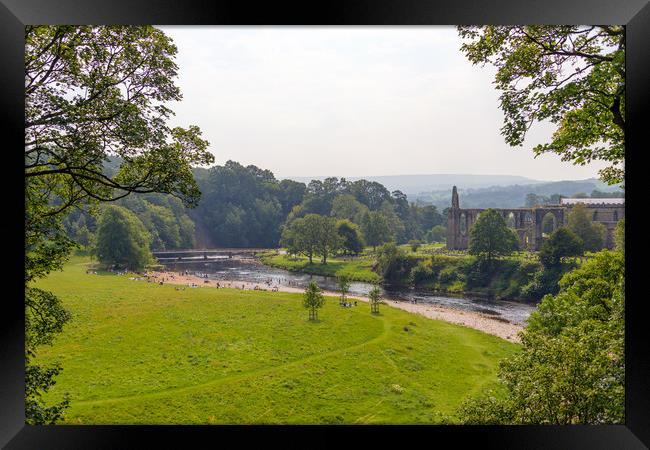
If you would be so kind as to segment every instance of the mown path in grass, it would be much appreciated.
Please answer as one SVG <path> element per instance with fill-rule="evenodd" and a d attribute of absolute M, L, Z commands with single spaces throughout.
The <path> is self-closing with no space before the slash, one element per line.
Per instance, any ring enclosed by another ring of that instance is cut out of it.
<path fill-rule="evenodd" d="M 38 356 L 39 363 L 61 362 L 63 369 L 46 400 L 59 400 L 68 391 L 72 400 L 64 423 L 104 424 L 141 423 L 438 423 L 446 417 L 453 421 L 457 405 L 468 394 L 494 382 L 497 360 L 517 350 L 517 346 L 483 333 L 383 306 L 379 316 L 372 316 L 366 303 L 354 308 L 340 308 L 335 298 L 328 298 L 317 323 L 309 323 L 299 294 L 204 288 L 178 290 L 173 286 L 134 282 L 126 276 L 85 274 L 84 260 L 74 259 L 62 273 L 54 273 L 38 286 L 56 292 L 74 317 L 52 347 L 43 347 Z"/>
<path fill-rule="evenodd" d="M 145 394 L 95 400 L 81 401 L 77 403 L 80 405 L 90 405 L 111 403 L 136 399 L 143 399 L 160 398 L 172 394 L 182 394 L 202 389 L 211 386 L 222 383 L 239 381 L 248 377 L 257 376 L 282 369 L 287 369 L 307 362 L 332 356 L 363 347 L 371 343 L 383 340 L 388 334 L 387 322 L 383 320 L 384 325 L 382 333 L 368 341 L 345 348 L 334 350 L 321 354 L 317 354 L 276 366 L 272 366 L 265 368 L 252 370 L 238 375 L 227 376 L 203 383 L 185 387 L 171 389 Z M 384 319 L 380 316 L 375 316 L 381 319 Z"/>

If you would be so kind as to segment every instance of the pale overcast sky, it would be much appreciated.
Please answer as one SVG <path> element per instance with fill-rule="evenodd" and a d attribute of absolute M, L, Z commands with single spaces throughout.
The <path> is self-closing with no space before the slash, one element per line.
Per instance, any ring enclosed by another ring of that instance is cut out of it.
<path fill-rule="evenodd" d="M 545 125 L 532 130 L 523 148 L 510 148 L 500 134 L 503 116 L 499 108 L 498 93 L 492 86 L 495 68 L 472 65 L 459 50 L 461 42 L 454 27 L 280 27 L 160 26 L 178 47 L 179 84 L 184 100 L 171 106 L 177 114 L 171 123 L 183 126 L 194 124 L 200 126 L 218 165 L 231 160 L 271 170 L 279 179 L 290 176 L 365 176 L 444 173 L 520 175 L 542 180 L 582 179 L 594 177 L 605 164 L 574 166 L 554 155 L 543 155 L 535 159 L 531 150 L 534 145 L 545 141 L 553 128 Z"/>

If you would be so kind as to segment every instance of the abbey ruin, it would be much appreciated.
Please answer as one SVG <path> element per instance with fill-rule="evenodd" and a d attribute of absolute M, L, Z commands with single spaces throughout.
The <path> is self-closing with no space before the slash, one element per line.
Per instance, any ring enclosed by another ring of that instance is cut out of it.
<path fill-rule="evenodd" d="M 563 198 L 558 205 L 548 205 L 529 208 L 494 209 L 502 214 L 508 225 L 516 232 L 521 250 L 537 251 L 541 247 L 544 235 L 567 223 L 568 215 L 574 205 L 581 202 L 592 214 L 592 219 L 605 225 L 607 231 L 605 243 L 607 248 L 614 248 L 613 232 L 617 222 L 624 217 L 625 207 L 623 198 Z M 463 250 L 468 248 L 469 242 L 469 231 L 481 212 L 486 209 L 464 209 L 460 208 L 458 193 L 455 185 L 452 191 L 452 200 L 448 215 L 447 236 L 447 248 L 451 250 Z M 543 223 L 550 224 L 547 229 L 543 231 Z"/>

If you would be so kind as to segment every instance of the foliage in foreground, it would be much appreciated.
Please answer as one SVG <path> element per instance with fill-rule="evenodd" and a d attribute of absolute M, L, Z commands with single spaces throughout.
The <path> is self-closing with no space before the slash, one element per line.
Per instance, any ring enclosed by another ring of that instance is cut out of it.
<path fill-rule="evenodd" d="M 552 152 L 579 166 L 595 160 L 607 161 L 611 164 L 600 172 L 602 179 L 611 185 L 624 181 L 625 138 L 625 27 L 619 26 L 540 25 L 530 26 L 491 26 L 458 26 L 458 32 L 464 40 L 461 50 L 473 64 L 490 64 L 496 67 L 495 84 L 500 93 L 500 104 L 505 117 L 501 131 L 510 146 L 521 146 L 531 125 L 536 122 L 549 121 L 557 125 L 550 142 L 533 147 L 535 155 Z"/>
<path fill-rule="evenodd" d="M 481 396 L 467 399 L 460 408 L 460 414 L 465 424 L 624 424 L 624 256 L 619 252 L 603 251 L 579 268 L 565 275 L 560 282 L 561 292 L 555 296 L 546 296 L 529 319 L 528 325 L 522 333 L 522 351 L 500 363 L 498 375 L 502 387 L 507 395 L 497 398 L 491 390 Z"/>
<path fill-rule="evenodd" d="M 31 283 L 60 268 L 71 252 L 74 244 L 66 235 L 62 218 L 72 209 L 92 206 L 100 202 L 116 200 L 134 192 L 145 193 L 157 192 L 175 195 L 187 206 L 196 206 L 201 194 L 193 178 L 191 166 L 210 164 L 214 159 L 196 126 L 171 128 L 166 121 L 174 114 L 165 104 L 181 99 L 180 89 L 174 84 L 177 67 L 173 60 L 177 49 L 166 35 L 152 26 L 27 26 L 25 30 L 25 291 L 26 339 L 25 343 L 26 385 L 26 423 L 45 424 L 54 422 L 67 405 L 65 401 L 49 407 L 42 400 L 43 395 L 54 383 L 54 377 L 61 370 L 54 365 L 47 368 L 32 364 L 37 345 L 50 343 L 54 333 L 59 333 L 68 318 L 56 296 L 45 291 L 33 289 Z M 113 175 L 105 172 L 106 163 L 113 157 L 119 157 L 123 162 Z M 87 231 L 81 231 L 87 246 L 89 242 Z"/>

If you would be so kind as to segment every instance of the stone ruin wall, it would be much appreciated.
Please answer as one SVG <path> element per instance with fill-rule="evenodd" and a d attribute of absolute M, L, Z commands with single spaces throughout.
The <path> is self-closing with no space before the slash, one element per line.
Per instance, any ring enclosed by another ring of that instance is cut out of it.
<path fill-rule="evenodd" d="M 543 239 L 542 224 L 544 217 L 550 214 L 553 218 L 553 230 L 565 225 L 572 206 L 568 205 L 556 205 L 528 208 L 513 208 L 507 209 L 493 208 L 501 214 L 515 231 L 519 241 L 520 250 L 538 251 L 542 245 Z M 448 213 L 447 236 L 447 248 L 451 250 L 466 250 L 469 245 L 469 231 L 477 219 L 480 213 L 486 209 L 464 209 L 460 208 L 457 190 L 454 185 L 452 192 L 452 205 Z M 625 209 L 624 204 L 584 204 L 588 211 L 592 212 L 592 220 L 604 224 L 607 230 L 605 246 L 610 249 L 614 247 L 614 232 L 617 222 L 624 217 Z"/>

